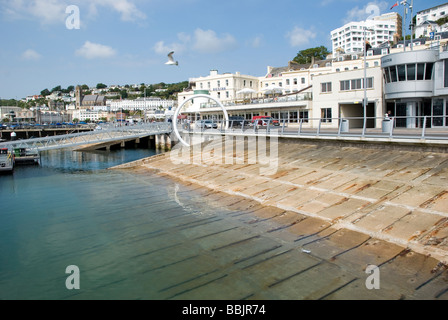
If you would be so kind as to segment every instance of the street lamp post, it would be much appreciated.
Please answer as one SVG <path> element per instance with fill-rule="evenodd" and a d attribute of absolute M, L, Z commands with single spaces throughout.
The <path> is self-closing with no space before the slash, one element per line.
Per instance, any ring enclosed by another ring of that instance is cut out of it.
<path fill-rule="evenodd" d="M 404 51 L 406 51 L 406 29 L 407 31 L 406 24 L 406 20 L 407 12 L 408 8 L 405 6 L 409 6 L 409 8 L 411 11 L 411 22 L 410 20 L 411 32 L 410 44 L 411 52 L 413 49 L 413 4 L 413 0 L 411 0 L 411 2 L 409 5 L 408 0 L 405 0 L 401 2 L 401 6 L 402 4 L 404 8 L 404 18 L 403 27 L 404 33 L 403 37 L 404 39 L 404 43 L 403 48 L 404 46 Z"/>
<path fill-rule="evenodd" d="M 364 136 L 366 131 L 367 121 L 367 66 L 366 68 L 367 62 L 366 63 L 367 57 L 367 31 L 371 32 L 375 30 L 371 29 L 368 29 L 365 25 L 364 30 L 364 67 L 363 65 L 364 73 L 364 84 L 363 82 L 364 89 L 363 110 L 363 127 L 362 136 Z"/>

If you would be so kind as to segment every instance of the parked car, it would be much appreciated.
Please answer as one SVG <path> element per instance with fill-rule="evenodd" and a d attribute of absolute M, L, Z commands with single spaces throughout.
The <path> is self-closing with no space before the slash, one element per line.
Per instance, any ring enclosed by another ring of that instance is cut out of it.
<path fill-rule="evenodd" d="M 229 127 L 242 127 L 245 122 L 245 118 L 241 116 L 230 116 L 229 119 Z"/>
<path fill-rule="evenodd" d="M 267 126 L 269 122 L 269 125 L 278 126 L 280 125 L 279 121 L 269 116 L 254 116 L 251 121 L 251 125 L 266 126 Z"/>
<path fill-rule="evenodd" d="M 198 128 L 207 129 L 214 128 L 212 129 L 217 129 L 218 127 L 218 125 L 211 120 L 198 120 L 200 121 L 196 121 L 196 127 Z"/>

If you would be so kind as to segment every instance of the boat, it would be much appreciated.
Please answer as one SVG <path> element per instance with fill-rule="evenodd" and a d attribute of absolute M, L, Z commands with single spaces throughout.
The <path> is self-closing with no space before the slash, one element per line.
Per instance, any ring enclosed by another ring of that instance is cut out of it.
<path fill-rule="evenodd" d="M 14 148 L 15 163 L 18 165 L 21 164 L 39 164 L 40 160 L 40 157 L 38 152 L 39 151 L 26 148 Z"/>
<path fill-rule="evenodd" d="M 0 148 L 0 173 L 8 173 L 13 171 L 15 162 L 15 158 L 13 153 L 7 148 Z"/>

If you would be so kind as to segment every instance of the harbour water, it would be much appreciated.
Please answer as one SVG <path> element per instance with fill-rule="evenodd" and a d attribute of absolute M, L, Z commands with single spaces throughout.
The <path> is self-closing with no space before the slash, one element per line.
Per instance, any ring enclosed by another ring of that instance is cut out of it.
<path fill-rule="evenodd" d="M 265 208 L 249 200 L 219 194 L 194 185 L 182 184 L 159 175 L 145 172 L 106 170 L 112 166 L 153 155 L 155 151 L 134 149 L 108 152 L 83 153 L 71 151 L 51 151 L 42 153 L 41 166 L 18 167 L 12 176 L 0 176 L 0 299 L 272 299 L 360 299 L 445 298 L 446 274 L 429 272 L 434 266 L 428 259 L 406 254 L 397 254 L 392 263 L 383 262 L 381 290 L 366 289 L 366 275 L 362 249 L 357 246 L 352 249 L 334 244 L 331 239 L 343 236 L 343 232 L 327 228 L 320 233 L 313 229 L 309 233 L 295 234 L 289 232 L 275 219 L 288 213 Z M 69 290 L 66 286 L 68 266 L 78 266 L 80 289 Z M 373 240 L 369 243 L 385 251 L 392 250 L 392 246 Z M 419 262 L 418 271 L 409 268 L 409 262 Z M 314 225 L 308 219 L 303 219 L 304 224 Z M 362 243 L 368 245 L 370 240 L 366 238 Z M 309 251 L 300 249 L 306 244 Z M 408 263 L 405 271 L 399 269 Z"/>

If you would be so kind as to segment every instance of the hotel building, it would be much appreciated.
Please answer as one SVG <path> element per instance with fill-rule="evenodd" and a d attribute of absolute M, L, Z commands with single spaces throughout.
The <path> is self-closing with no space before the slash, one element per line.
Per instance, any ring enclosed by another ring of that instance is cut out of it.
<path fill-rule="evenodd" d="M 331 32 L 331 37 L 333 53 L 337 53 L 338 52 L 350 54 L 352 53 L 356 54 L 363 53 L 365 40 L 367 40 L 373 48 L 386 44 L 392 41 L 398 41 L 402 34 L 402 19 L 400 15 L 396 13 L 388 13 L 369 20 L 358 22 L 351 22 Z M 373 31 L 364 32 L 365 28 Z"/>

